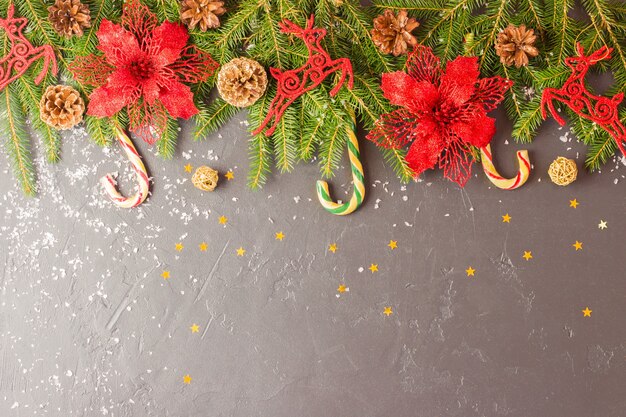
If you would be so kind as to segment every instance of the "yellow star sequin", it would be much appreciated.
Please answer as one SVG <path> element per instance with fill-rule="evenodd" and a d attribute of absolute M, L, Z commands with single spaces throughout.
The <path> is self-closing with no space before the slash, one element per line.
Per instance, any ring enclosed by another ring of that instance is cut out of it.
<path fill-rule="evenodd" d="M 584 310 L 580 310 L 583 312 L 583 317 L 591 317 L 592 311 L 594 311 L 588 308 L 590 307 L 586 307 Z"/>
<path fill-rule="evenodd" d="M 506 214 L 502 216 L 502 222 L 505 223 L 510 223 L 511 217 L 507 212 Z"/>
<path fill-rule="evenodd" d="M 383 313 L 384 314 L 388 317 L 393 314 L 393 312 L 392 307 L 388 306 L 389 307 L 385 307 Z"/>
<path fill-rule="evenodd" d="M 580 203 L 576 200 L 578 199 L 572 199 L 574 200 L 570 200 L 570 207 L 573 208 L 577 208 L 577 207 Z"/>
<path fill-rule="evenodd" d="M 378 272 L 378 265 L 372 263 L 368 269 L 373 273 Z"/>
<path fill-rule="evenodd" d="M 244 256 L 244 255 L 246 252 L 246 250 L 242 247 L 241 247 L 236 250 L 237 254 L 237 256 Z"/>
<path fill-rule="evenodd" d="M 191 164 L 188 163 L 188 164 L 184 166 L 184 168 L 185 172 L 190 173 L 191 173 L 193 168 Z"/>
<path fill-rule="evenodd" d="M 523 258 L 527 260 L 527 261 L 533 258 L 532 253 L 531 251 L 524 251 L 524 253 Z"/>
<path fill-rule="evenodd" d="M 284 233 L 282 231 L 280 232 L 275 233 L 275 239 L 280 241 L 284 241 L 283 240 L 285 237 Z"/>
<path fill-rule="evenodd" d="M 398 247 L 397 245 L 397 241 L 391 240 L 390 241 L 387 246 L 392 250 L 396 249 Z"/>
<path fill-rule="evenodd" d="M 200 251 L 207 251 L 208 247 L 208 244 L 206 242 L 202 242 L 199 246 Z"/>
<path fill-rule="evenodd" d="M 234 179 L 234 174 L 233 172 L 229 170 L 225 175 L 225 178 L 230 181 L 230 180 Z"/>
<path fill-rule="evenodd" d="M 191 384 L 192 378 L 189 374 L 188 374 L 183 377 L 183 383 L 186 384 Z"/>
<path fill-rule="evenodd" d="M 476 271 L 476 270 L 469 266 L 465 271 L 468 277 L 470 276 L 474 276 Z"/>
<path fill-rule="evenodd" d="M 332 243 L 331 245 L 330 243 L 328 250 L 333 253 L 337 253 L 336 252 L 338 249 L 338 247 L 336 243 Z"/>
<path fill-rule="evenodd" d="M 191 332 L 193 333 L 197 333 L 201 330 L 200 329 L 198 325 L 194 323 L 190 328 Z"/>
<path fill-rule="evenodd" d="M 182 251 L 184 247 L 182 243 L 177 243 L 175 246 L 175 250 L 179 252 L 181 252 Z"/>
<path fill-rule="evenodd" d="M 219 217 L 219 224 L 221 225 L 225 225 L 228 221 L 227 217 L 226 217 L 222 215 L 222 216 Z"/>
<path fill-rule="evenodd" d="M 574 247 L 576 251 L 582 250 L 583 248 L 583 243 L 578 241 L 571 245 Z"/>
<path fill-rule="evenodd" d="M 340 293 L 344 293 L 347 289 L 347 287 L 343 284 L 341 284 L 337 289 L 338 292 Z"/>
<path fill-rule="evenodd" d="M 170 272 L 168 271 L 163 271 L 161 275 L 162 278 L 166 280 L 170 278 Z"/>

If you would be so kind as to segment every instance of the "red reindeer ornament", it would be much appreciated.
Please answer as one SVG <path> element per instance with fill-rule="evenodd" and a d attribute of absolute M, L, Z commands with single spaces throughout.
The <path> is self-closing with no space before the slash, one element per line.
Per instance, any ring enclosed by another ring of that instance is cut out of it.
<path fill-rule="evenodd" d="M 307 62 L 299 68 L 285 71 L 275 68 L 270 69 L 271 74 L 277 81 L 277 93 L 271 104 L 267 115 L 259 127 L 252 134 L 258 134 L 272 122 L 270 126 L 264 133 L 268 136 L 272 135 L 287 107 L 305 93 L 317 87 L 324 81 L 326 77 L 335 72 L 341 71 L 341 77 L 338 83 L 330 92 L 330 96 L 335 96 L 347 78 L 349 88 L 353 88 L 353 71 L 351 63 L 347 58 L 340 58 L 333 60 L 320 44 L 321 40 L 326 36 L 326 30 L 322 28 L 314 28 L 314 16 L 312 15 L 307 21 L 306 28 L 302 28 L 286 19 L 280 25 L 282 33 L 290 33 L 303 40 L 307 47 L 309 55 Z"/>
<path fill-rule="evenodd" d="M 35 79 L 35 83 L 38 84 L 42 81 L 52 64 L 52 74 L 57 75 L 57 63 L 53 48 L 49 45 L 34 47 L 27 38 L 23 35 L 23 31 L 28 22 L 26 18 L 14 18 L 14 5 L 11 3 L 8 8 L 6 19 L 0 18 L 0 28 L 4 30 L 6 38 L 10 46 L 10 53 L 0 59 L 0 91 L 12 82 L 23 75 L 36 60 L 43 58 L 44 62 L 43 68 L 39 74 Z"/>
<path fill-rule="evenodd" d="M 577 44 L 578 56 L 565 58 L 566 65 L 572 69 L 572 74 L 560 89 L 546 88 L 543 92 L 541 105 L 543 120 L 547 117 L 546 106 L 551 114 L 560 125 L 566 124 L 554 107 L 554 100 L 562 102 L 574 111 L 577 115 L 594 122 L 604 129 L 613 137 L 622 153 L 626 156 L 626 151 L 623 143 L 626 139 L 626 129 L 619 119 L 618 107 L 625 95 L 620 93 L 611 98 L 594 95 L 586 89 L 584 79 L 590 67 L 600 61 L 610 59 L 612 49 L 604 46 L 586 57 L 582 45 Z"/>

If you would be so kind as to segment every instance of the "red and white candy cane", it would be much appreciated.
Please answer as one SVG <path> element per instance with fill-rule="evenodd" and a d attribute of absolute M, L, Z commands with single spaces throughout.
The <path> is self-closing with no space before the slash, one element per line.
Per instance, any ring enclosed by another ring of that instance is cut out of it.
<path fill-rule="evenodd" d="M 481 149 L 481 160 L 485 174 L 492 183 L 498 188 L 506 190 L 512 190 L 521 187 L 526 182 L 529 177 L 531 167 L 528 153 L 525 149 L 517 152 L 517 157 L 519 168 L 517 175 L 512 178 L 505 178 L 500 175 L 493 164 L 493 157 L 490 146 L 488 145 Z"/>
<path fill-rule="evenodd" d="M 115 126 L 115 131 L 119 144 L 121 145 L 130 161 L 135 172 L 138 186 L 138 191 L 132 197 L 125 197 L 121 195 L 117 188 L 117 183 L 112 174 L 110 173 L 102 177 L 100 181 L 113 203 L 119 207 L 124 208 L 132 208 L 141 204 L 147 198 L 149 190 L 149 179 L 147 171 L 136 149 L 129 136 L 119 126 Z"/>

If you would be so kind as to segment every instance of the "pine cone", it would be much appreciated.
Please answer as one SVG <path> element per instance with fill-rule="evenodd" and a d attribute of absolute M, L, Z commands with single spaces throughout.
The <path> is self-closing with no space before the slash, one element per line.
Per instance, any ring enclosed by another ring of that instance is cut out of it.
<path fill-rule="evenodd" d="M 226 11 L 224 7 L 224 1 L 200 0 L 183 0 L 183 3 L 181 7 L 181 20 L 190 30 L 199 25 L 201 31 L 206 32 L 208 29 L 220 27 L 220 23 L 219 16 L 223 15 Z"/>
<path fill-rule="evenodd" d="M 248 107 L 255 103 L 264 93 L 267 87 L 268 81 L 266 72 L 262 65 L 252 59 L 244 58 L 235 58 L 223 66 L 218 74 L 217 83 L 218 92 L 225 101 L 234 106 L 239 107 Z"/>
<path fill-rule="evenodd" d="M 82 121 L 85 108 L 85 104 L 79 93 L 73 87 L 62 85 L 49 86 L 44 93 L 40 102 L 40 116 L 41 120 L 50 126 L 58 130 L 64 130 L 72 128 Z"/>
<path fill-rule="evenodd" d="M 407 53 L 408 46 L 415 46 L 418 40 L 410 33 L 420 25 L 414 18 L 409 18 L 406 10 L 399 11 L 396 17 L 391 10 L 387 9 L 383 14 L 375 18 L 373 22 L 374 27 L 371 31 L 372 40 L 377 47 L 384 53 L 396 56 L 402 55 Z"/>
<path fill-rule="evenodd" d="M 59 34 L 65 37 L 79 36 L 83 36 L 83 29 L 91 27 L 91 20 L 89 6 L 82 4 L 80 0 L 56 0 L 54 4 L 48 8 L 49 15 L 48 17 L 54 28 Z"/>
<path fill-rule="evenodd" d="M 534 46 L 536 40 L 536 36 L 533 29 L 527 29 L 525 25 L 518 26 L 510 25 L 498 34 L 495 46 L 497 55 L 500 56 L 500 62 L 506 66 L 510 66 L 514 64 L 517 68 L 528 65 L 529 61 L 529 57 L 536 57 L 539 53 L 538 49 Z"/>

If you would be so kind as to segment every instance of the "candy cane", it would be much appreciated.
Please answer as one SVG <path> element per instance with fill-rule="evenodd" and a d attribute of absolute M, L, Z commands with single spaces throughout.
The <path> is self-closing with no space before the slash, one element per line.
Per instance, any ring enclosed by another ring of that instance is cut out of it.
<path fill-rule="evenodd" d="M 324 208 L 331 213 L 337 215 L 346 215 L 355 211 L 362 203 L 365 196 L 365 189 L 363 168 L 360 159 L 360 155 L 358 142 L 356 134 L 356 122 L 354 112 L 350 111 L 351 121 L 350 125 L 345 129 L 348 136 L 348 149 L 353 181 L 353 194 L 349 202 L 341 204 L 335 202 L 331 199 L 327 182 L 319 180 L 316 185 L 318 199 Z"/>
<path fill-rule="evenodd" d="M 106 192 L 115 205 L 122 208 L 132 208 L 141 204 L 147 197 L 149 190 L 149 180 L 147 171 L 137 151 L 130 138 L 120 127 L 116 126 L 115 131 L 119 143 L 123 148 L 135 171 L 137 181 L 139 189 L 137 193 L 130 197 L 125 197 L 120 194 L 117 188 L 117 183 L 110 173 L 102 177 L 100 181 Z"/>
<path fill-rule="evenodd" d="M 512 178 L 505 178 L 500 175 L 493 164 L 493 157 L 490 146 L 488 145 L 481 149 L 481 159 L 484 171 L 488 179 L 498 188 L 506 190 L 512 190 L 521 187 L 527 180 L 529 176 L 531 167 L 530 165 L 528 153 L 525 149 L 517 152 L 517 157 L 519 168 L 517 175 Z"/>

